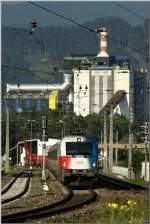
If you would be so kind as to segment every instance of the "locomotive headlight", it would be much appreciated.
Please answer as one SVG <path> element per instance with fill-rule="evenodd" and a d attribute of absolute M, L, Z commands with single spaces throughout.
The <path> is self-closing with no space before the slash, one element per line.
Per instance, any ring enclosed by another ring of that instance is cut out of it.
<path fill-rule="evenodd" d="M 96 161 L 93 161 L 93 167 L 96 167 Z"/>

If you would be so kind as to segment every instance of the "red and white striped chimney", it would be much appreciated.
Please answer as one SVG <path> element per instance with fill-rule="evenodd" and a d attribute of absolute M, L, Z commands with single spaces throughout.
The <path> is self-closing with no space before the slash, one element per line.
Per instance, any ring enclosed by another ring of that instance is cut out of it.
<path fill-rule="evenodd" d="M 108 47 L 107 40 L 107 29 L 104 27 L 102 27 L 96 30 L 99 34 L 100 38 L 100 51 L 96 57 L 109 57 L 108 53 L 107 52 L 107 45 Z"/>

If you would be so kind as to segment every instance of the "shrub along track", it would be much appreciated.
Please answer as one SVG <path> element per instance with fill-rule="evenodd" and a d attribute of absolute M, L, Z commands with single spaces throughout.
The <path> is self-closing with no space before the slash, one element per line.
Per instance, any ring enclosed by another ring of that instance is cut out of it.
<path fill-rule="evenodd" d="M 30 180 L 31 174 L 32 172 L 28 170 L 23 170 L 25 171 L 21 171 L 21 172 L 15 175 L 17 176 L 13 179 L 12 180 L 9 184 L 7 184 L 6 188 L 5 186 L 1 193 L 3 195 L 7 193 L 12 187 L 19 178 L 25 178 L 27 179 L 25 185 L 23 189 L 20 193 L 8 198 L 1 200 L 1 204 L 5 204 L 9 202 L 13 201 L 21 197 L 22 196 L 28 191 L 29 187 Z"/>
<path fill-rule="evenodd" d="M 2 216 L 2 222 L 5 223 L 10 223 L 23 222 L 27 220 L 28 219 L 44 218 L 50 216 L 70 211 L 76 208 L 79 208 L 86 204 L 88 204 L 92 202 L 96 199 L 96 192 L 92 190 L 87 190 L 79 193 L 68 188 L 68 195 L 63 199 L 59 201 L 49 205 L 36 208 L 26 211 L 4 216 Z"/>

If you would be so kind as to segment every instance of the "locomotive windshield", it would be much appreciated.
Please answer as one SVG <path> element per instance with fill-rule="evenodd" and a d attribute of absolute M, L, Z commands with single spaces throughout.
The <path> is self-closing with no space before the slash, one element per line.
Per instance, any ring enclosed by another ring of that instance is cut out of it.
<path fill-rule="evenodd" d="M 91 155 L 92 153 L 92 143 L 90 142 L 66 142 L 66 155 Z"/>

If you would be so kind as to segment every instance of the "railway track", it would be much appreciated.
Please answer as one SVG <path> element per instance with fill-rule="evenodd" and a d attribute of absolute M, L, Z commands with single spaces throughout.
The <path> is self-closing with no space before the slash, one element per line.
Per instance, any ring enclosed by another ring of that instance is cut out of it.
<path fill-rule="evenodd" d="M 117 178 L 104 175 L 100 174 L 99 176 L 98 183 L 102 185 L 104 185 L 111 188 L 112 186 L 112 188 L 118 190 L 116 189 L 122 190 L 120 189 L 125 190 L 149 190 L 146 187 L 139 185 L 128 182 Z M 98 186 L 98 184 L 95 185 Z"/>
<path fill-rule="evenodd" d="M 97 184 L 92 185 L 83 186 L 78 187 L 80 188 L 74 187 L 70 188 L 66 187 L 67 191 L 67 195 L 65 195 L 65 197 L 59 201 L 52 203 L 48 205 L 39 207 L 29 210 L 22 212 L 15 213 L 3 216 L 2 217 L 2 223 L 11 223 L 24 222 L 28 220 L 37 219 L 42 218 L 49 217 L 66 212 L 73 210 L 76 208 L 79 208 L 86 204 L 88 204 L 92 202 L 96 199 L 97 194 L 96 193 L 95 189 L 102 187 L 110 188 L 118 190 L 147 190 L 147 188 L 121 180 L 120 179 L 107 176 L 101 174 L 99 176 Z M 89 188 L 93 188 L 93 190 L 89 190 Z"/>
<path fill-rule="evenodd" d="M 49 216 L 49 217 L 54 215 L 59 214 L 70 211 L 76 208 L 79 208 L 86 204 L 88 204 L 94 201 L 95 200 L 97 195 L 95 191 L 91 190 L 86 190 L 79 191 L 68 189 L 68 195 L 63 199 L 59 201 L 49 205 L 41 207 L 26 211 L 4 216 L 2 216 L 2 222 L 5 223 L 9 223 L 24 222 L 30 219 L 44 218 Z"/>
<path fill-rule="evenodd" d="M 97 182 L 93 182 L 92 184 L 82 183 L 79 185 L 73 183 L 73 182 L 69 184 L 69 186 L 75 189 L 87 189 L 92 188 L 90 189 L 105 188 L 115 190 L 147 190 L 149 189 L 143 186 L 131 183 L 124 180 L 122 180 L 118 178 L 105 175 L 101 174 L 98 177 L 98 178 Z"/>
<path fill-rule="evenodd" d="M 4 188 L 1 193 L 2 194 L 2 198 L 1 203 L 2 205 L 15 200 L 19 198 L 25 194 L 28 190 L 30 181 L 31 173 L 32 172 L 28 170 L 24 170 L 26 171 L 23 171 L 17 174 L 15 178 L 5 187 Z M 24 186 L 22 191 L 17 194 L 13 193 L 13 190 L 10 194 L 10 192 L 15 184 L 17 184 L 17 181 L 22 182 L 21 180 L 22 178 L 26 178 Z M 14 196 L 11 196 L 12 195 Z"/>
<path fill-rule="evenodd" d="M 13 178 L 12 179 L 7 185 L 6 183 L 6 187 L 5 185 L 1 192 L 1 195 L 5 194 L 11 187 L 17 179 L 18 177 L 22 175 L 23 171 L 20 172 L 14 175 L 16 176 Z"/>

